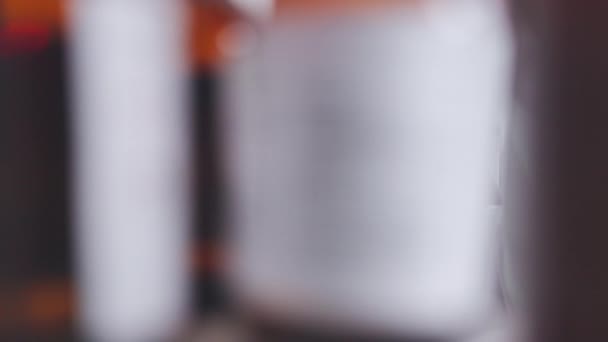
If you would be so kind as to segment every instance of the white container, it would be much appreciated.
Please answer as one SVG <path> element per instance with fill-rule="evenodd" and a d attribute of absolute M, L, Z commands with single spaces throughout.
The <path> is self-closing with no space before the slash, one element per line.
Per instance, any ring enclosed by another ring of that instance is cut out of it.
<path fill-rule="evenodd" d="M 79 281 L 81 327 L 87 340 L 115 342 L 143 342 L 172 339 L 181 327 L 187 314 L 187 245 L 190 224 L 189 183 L 189 124 L 187 115 L 184 14 L 181 2 L 172 0 L 76 0 L 71 15 L 74 109 L 75 211 Z"/>
<path fill-rule="evenodd" d="M 262 28 L 255 45 L 228 68 L 226 75 L 226 137 L 232 194 L 233 229 L 231 274 L 235 292 L 246 309 L 274 321 L 357 333 L 378 332 L 393 336 L 449 337 L 470 332 L 484 322 L 496 307 L 497 236 L 490 209 L 495 181 L 497 126 L 510 104 L 511 52 L 509 30 L 502 5 L 495 1 L 458 0 L 452 1 L 428 1 L 422 6 L 361 13 L 283 19 Z"/>

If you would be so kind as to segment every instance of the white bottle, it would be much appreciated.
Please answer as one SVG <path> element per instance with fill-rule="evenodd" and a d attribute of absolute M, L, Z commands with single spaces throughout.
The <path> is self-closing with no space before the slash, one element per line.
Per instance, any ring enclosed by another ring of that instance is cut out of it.
<path fill-rule="evenodd" d="M 75 210 L 79 280 L 81 327 L 87 340 L 115 342 L 143 342 L 173 339 L 187 315 L 187 243 L 190 216 L 189 207 L 189 128 L 186 100 L 184 12 L 179 1 L 167 0 L 76 0 L 71 15 L 74 108 Z"/>
<path fill-rule="evenodd" d="M 353 334 L 377 332 L 390 336 L 451 338 L 475 330 L 495 311 L 497 235 L 491 219 L 496 147 L 496 125 L 508 109 L 510 100 L 510 35 L 501 2 L 481 0 L 407 2 L 384 9 L 322 12 L 310 16 L 299 12 L 263 26 L 253 47 L 226 69 L 226 135 L 233 215 L 233 228 L 231 273 L 234 289 L 244 309 L 267 319 L 290 325 L 304 325 Z"/>

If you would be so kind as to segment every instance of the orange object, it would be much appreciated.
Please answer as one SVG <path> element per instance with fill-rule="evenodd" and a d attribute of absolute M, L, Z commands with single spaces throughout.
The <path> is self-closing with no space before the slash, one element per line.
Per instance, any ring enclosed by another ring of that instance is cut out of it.
<path fill-rule="evenodd" d="M 44 26 L 52 30 L 63 28 L 65 20 L 65 12 L 66 0 L 0 0 L 0 14 L 6 23 L 26 23 Z"/>
<path fill-rule="evenodd" d="M 0 42 L 0 55 L 8 55 L 38 51 L 47 47 L 53 35 L 59 31 L 63 30 L 65 18 L 65 0 L 0 0 Z"/>
<path fill-rule="evenodd" d="M 223 57 L 218 43 L 221 35 L 230 25 L 238 20 L 239 16 L 238 12 L 226 4 L 219 2 L 213 2 L 193 1 L 189 1 L 190 25 L 190 50 L 191 62 L 195 69 L 201 68 L 212 69 L 222 62 Z"/>

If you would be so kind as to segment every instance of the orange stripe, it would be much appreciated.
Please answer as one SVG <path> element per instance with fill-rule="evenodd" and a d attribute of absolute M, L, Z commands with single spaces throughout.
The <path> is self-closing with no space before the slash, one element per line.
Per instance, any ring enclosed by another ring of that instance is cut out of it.
<path fill-rule="evenodd" d="M 381 9 L 387 9 L 399 7 L 416 7 L 429 0 L 277 0 L 276 5 L 276 12 L 279 16 L 295 14 L 326 13 L 336 13 L 365 11 Z"/>
<path fill-rule="evenodd" d="M 55 29 L 63 27 L 65 20 L 66 0 L 0 0 L 0 13 L 5 21 L 9 23 L 19 22 L 34 23 L 44 25 Z"/>

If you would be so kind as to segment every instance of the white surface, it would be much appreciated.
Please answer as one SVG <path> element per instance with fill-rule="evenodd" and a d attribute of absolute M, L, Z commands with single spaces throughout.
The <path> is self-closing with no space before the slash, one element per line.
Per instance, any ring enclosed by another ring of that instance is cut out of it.
<path fill-rule="evenodd" d="M 379 329 L 405 335 L 448 335 L 472 328 L 488 318 L 494 304 L 496 234 L 489 209 L 495 182 L 496 125 L 510 103 L 510 54 L 508 32 L 501 8 L 490 1 L 439 1 L 422 12 L 395 12 L 384 17 L 302 20 L 270 26 L 262 35 L 260 46 L 248 57 L 242 57 L 228 73 L 227 119 L 229 151 L 236 210 L 234 285 L 248 304 L 279 320 L 300 320 L 360 329 Z"/>
<path fill-rule="evenodd" d="M 188 122 L 186 114 L 185 100 L 183 15 L 179 0 L 79 0 L 74 2 L 72 14 L 72 30 L 74 89 L 75 99 L 74 142 L 76 181 L 76 217 L 83 328 L 91 340 L 114 342 L 151 341 L 165 338 L 175 331 L 186 313 L 186 245 L 189 222 L 188 183 Z"/>

